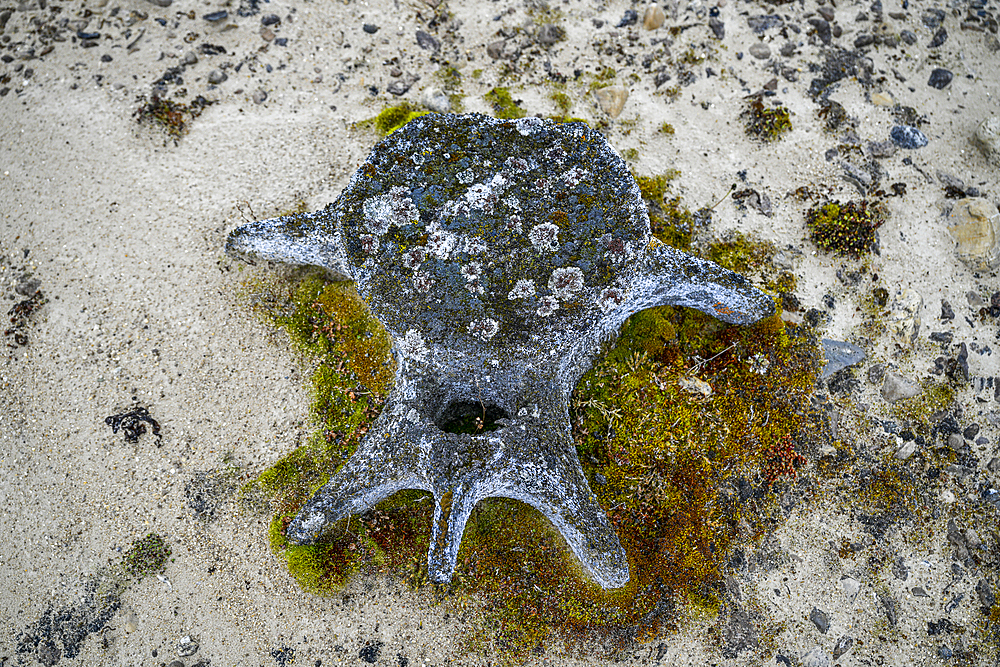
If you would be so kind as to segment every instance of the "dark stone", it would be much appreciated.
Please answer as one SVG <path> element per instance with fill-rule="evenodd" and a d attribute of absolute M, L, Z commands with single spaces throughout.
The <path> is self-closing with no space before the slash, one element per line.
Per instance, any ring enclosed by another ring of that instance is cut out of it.
<path fill-rule="evenodd" d="M 624 13 L 623 17 L 615 27 L 617 28 L 621 28 L 637 24 L 638 19 L 638 14 L 635 10 L 627 9 Z"/>
<path fill-rule="evenodd" d="M 830 44 L 832 40 L 830 22 L 821 18 L 814 18 L 808 19 L 808 23 L 813 26 L 817 35 L 824 44 Z"/>
<path fill-rule="evenodd" d="M 822 372 L 821 379 L 827 379 L 836 373 L 865 359 L 866 355 L 864 350 L 850 343 L 828 339 L 822 339 L 821 343 L 827 363 Z"/>
<path fill-rule="evenodd" d="M 375 34 L 379 30 L 379 26 L 374 24 L 364 23 L 363 26 L 363 32 L 370 34 Z"/>
<path fill-rule="evenodd" d="M 97 32 L 88 32 L 78 31 L 75 35 L 81 39 L 97 39 L 101 37 L 101 33 Z"/>
<path fill-rule="evenodd" d="M 980 425 L 974 423 L 964 429 L 963 434 L 964 439 L 972 441 L 978 434 L 980 430 Z"/>
<path fill-rule="evenodd" d="M 440 43 L 437 39 L 427 32 L 423 30 L 418 30 L 416 33 L 416 42 L 424 50 L 438 51 L 440 48 Z"/>
<path fill-rule="evenodd" d="M 906 581 L 909 574 L 909 569 L 905 564 L 905 560 L 901 557 L 897 557 L 893 562 L 891 569 L 894 577 L 899 580 Z"/>
<path fill-rule="evenodd" d="M 217 22 L 222 21 L 228 18 L 228 12 L 225 10 L 221 10 L 204 15 L 203 19 L 209 22 Z"/>
<path fill-rule="evenodd" d="M 925 134 L 915 127 L 903 125 L 896 125 L 891 128 L 890 133 L 890 138 L 892 142 L 901 148 L 908 149 L 918 149 L 927 145 L 928 140 Z"/>
<path fill-rule="evenodd" d="M 939 90 L 943 89 L 949 85 L 952 80 L 953 76 L 952 72 L 943 68 L 935 68 L 931 74 L 928 81 L 928 85 Z"/>
<path fill-rule="evenodd" d="M 716 18 L 712 17 L 709 21 L 709 26 L 713 33 L 716 38 L 720 40 L 723 40 L 725 36 L 725 27 L 724 22 Z"/>
<path fill-rule="evenodd" d="M 280 24 L 281 21 L 279 16 L 275 14 L 269 14 L 262 17 L 261 21 L 262 25 L 267 26 L 275 25 Z"/>
<path fill-rule="evenodd" d="M 941 304 L 941 314 L 940 319 L 945 321 L 949 321 L 955 319 L 955 314 L 949 302 L 942 299 Z"/>
<path fill-rule="evenodd" d="M 921 16 L 921 20 L 930 30 L 934 30 L 939 27 L 946 17 L 945 11 L 938 9 L 925 9 Z"/>
<path fill-rule="evenodd" d="M 282 47 L 287 46 L 288 40 L 288 39 L 283 37 L 281 38 L 276 38 L 273 43 L 277 46 L 281 46 Z"/>
<path fill-rule="evenodd" d="M 959 628 L 947 618 L 943 618 L 936 622 L 928 621 L 927 624 L 927 634 L 932 636 L 942 634 L 950 634 Z"/>
<path fill-rule="evenodd" d="M 758 34 L 762 34 L 769 29 L 784 26 L 784 21 L 779 15 L 761 15 L 757 16 L 748 17 L 747 22 L 752 31 Z"/>
<path fill-rule="evenodd" d="M 359 658 L 365 662 L 372 664 L 377 662 L 383 643 L 380 641 L 376 641 L 372 642 L 367 642 L 365 646 L 359 651 Z"/>
<path fill-rule="evenodd" d="M 890 626 L 896 627 L 898 620 L 898 604 L 895 599 L 888 594 L 879 596 L 879 601 L 885 613 Z"/>
<path fill-rule="evenodd" d="M 929 48 L 935 48 L 940 46 L 947 40 L 948 34 L 945 28 L 942 25 L 935 33 L 932 40 L 929 44 Z"/>
<path fill-rule="evenodd" d="M 839 658 L 850 650 L 854 642 L 853 638 L 849 636 L 842 636 L 837 641 L 834 647 L 832 655 L 835 660 Z"/>
<path fill-rule="evenodd" d="M 817 628 L 820 632 L 825 634 L 828 630 L 830 624 L 828 615 L 825 612 L 814 607 L 809 615 L 809 619 Z"/>
<path fill-rule="evenodd" d="M 908 45 L 912 45 L 916 43 L 917 39 L 917 35 L 913 32 L 909 30 L 902 30 L 899 34 L 901 40 Z"/>
<path fill-rule="evenodd" d="M 983 609 L 989 611 L 996 603 L 996 598 L 990 583 L 985 579 L 980 579 L 976 587 L 976 591 Z"/>
<path fill-rule="evenodd" d="M 405 94 L 420 77 L 416 75 L 408 74 L 392 82 L 387 86 L 386 90 L 391 94 L 398 96 Z"/>
<path fill-rule="evenodd" d="M 929 337 L 931 341 L 936 342 L 947 344 L 951 343 L 953 339 L 953 334 L 950 332 L 932 332 Z"/>
<path fill-rule="evenodd" d="M 866 33 L 861 33 L 855 38 L 854 43 L 854 48 L 861 48 L 869 46 L 875 42 L 875 38 L 871 35 Z"/>

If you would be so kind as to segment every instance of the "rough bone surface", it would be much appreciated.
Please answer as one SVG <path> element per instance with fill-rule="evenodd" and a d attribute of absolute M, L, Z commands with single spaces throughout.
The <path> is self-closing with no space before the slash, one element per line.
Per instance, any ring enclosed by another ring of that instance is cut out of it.
<path fill-rule="evenodd" d="M 551 521 L 596 582 L 605 588 L 621 587 L 630 579 L 626 554 L 586 480 L 571 439 L 568 406 L 573 389 L 600 350 L 632 313 L 658 305 L 694 307 L 729 323 L 748 324 L 774 313 L 773 302 L 739 275 L 664 245 L 652 237 L 645 204 L 627 166 L 601 135 L 580 123 L 557 124 L 539 119 L 497 120 L 482 115 L 428 115 L 414 120 L 379 143 L 335 203 L 323 210 L 248 224 L 231 232 L 226 250 L 288 263 L 322 266 L 351 280 L 392 337 L 397 376 L 385 407 L 354 454 L 304 506 L 286 529 L 290 542 L 314 543 L 333 522 L 367 509 L 401 489 L 422 489 L 434 494 L 434 517 L 427 565 L 432 580 L 450 581 L 465 525 L 475 504 L 486 497 L 508 497 L 533 505 Z M 471 403 L 500 415 L 498 430 L 473 435 L 444 432 L 437 426 Z"/>

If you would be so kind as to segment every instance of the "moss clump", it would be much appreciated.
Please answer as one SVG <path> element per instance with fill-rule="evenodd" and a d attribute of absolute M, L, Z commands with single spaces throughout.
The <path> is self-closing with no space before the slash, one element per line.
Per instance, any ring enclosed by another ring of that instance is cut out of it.
<path fill-rule="evenodd" d="M 516 119 L 526 117 L 526 112 L 512 97 L 508 88 L 502 87 L 495 87 L 483 97 L 492 107 L 497 118 L 504 119 Z"/>
<path fill-rule="evenodd" d="M 862 254 L 875 250 L 878 246 L 876 230 L 883 224 L 889 212 L 881 202 L 870 202 L 863 200 L 859 202 L 850 201 L 845 204 L 834 201 L 810 208 L 806 216 L 806 223 L 811 239 L 820 249 L 858 258 Z"/>
<path fill-rule="evenodd" d="M 373 118 L 358 123 L 359 127 L 372 126 L 383 137 L 395 131 L 414 119 L 430 113 L 409 102 L 404 102 L 398 105 L 388 107 Z"/>
<path fill-rule="evenodd" d="M 199 116 L 204 109 L 214 103 L 199 95 L 189 105 L 168 100 L 153 95 L 147 103 L 145 96 L 140 96 L 138 100 L 142 103 L 133 114 L 139 124 L 151 124 L 160 128 L 176 143 L 187 131 L 189 121 Z"/>
<path fill-rule="evenodd" d="M 610 653 L 634 637 L 652 637 L 675 623 L 674 610 L 685 605 L 711 614 L 719 605 L 722 575 L 740 526 L 750 525 L 754 535 L 781 519 L 772 488 L 792 476 L 802 461 L 796 450 L 809 436 L 809 418 L 803 411 L 815 382 L 819 357 L 813 337 L 775 317 L 751 327 L 732 327 L 691 309 L 665 307 L 641 311 L 627 321 L 617 342 L 581 381 L 572 399 L 573 438 L 588 479 L 627 551 L 632 577 L 625 588 L 605 592 L 587 578 L 555 529 L 534 508 L 508 499 L 487 499 L 474 508 L 461 545 L 449 605 L 477 608 L 465 639 L 467 647 L 507 664 L 523 661 L 540 643 L 551 637 L 598 638 Z M 305 500 L 349 454 L 380 408 L 388 382 L 388 341 L 350 286 L 309 274 L 292 284 L 273 282 L 250 288 L 259 310 L 325 371 L 314 373 L 314 418 L 321 428 L 314 437 L 260 476 L 254 485 L 269 497 L 275 514 L 271 527 L 271 544 L 304 589 L 318 594 L 336 591 L 353 573 L 390 571 L 401 574 L 413 585 L 424 585 L 432 516 L 429 494 L 404 490 L 364 514 L 332 525 L 322 543 L 306 546 L 289 545 L 283 530 Z M 753 265 L 742 250 L 709 247 L 708 251 L 730 266 Z M 670 175 L 643 179 L 644 195 L 664 200 Z M 685 387 L 695 378 L 710 388 L 708 395 L 690 393 Z M 360 363 L 347 357 L 350 336 L 360 336 L 349 354 L 362 356 Z"/>
<path fill-rule="evenodd" d="M 763 288 L 769 292 L 790 294 L 795 291 L 797 284 L 795 275 L 785 271 L 775 272 L 771 259 L 777 250 L 772 243 L 753 239 L 740 232 L 732 232 L 723 239 L 712 244 L 706 253 L 707 258 L 738 273 L 749 276 L 760 276 Z"/>
<path fill-rule="evenodd" d="M 122 568 L 126 576 L 136 579 L 140 579 L 151 574 L 162 574 L 165 570 L 166 561 L 171 553 L 171 549 L 161 536 L 155 533 L 149 533 L 143 538 L 134 541 L 131 547 L 123 556 L 121 563 Z"/>
<path fill-rule="evenodd" d="M 659 132 L 666 135 L 671 136 L 675 135 L 675 130 L 673 126 L 669 122 L 665 122 L 659 127 Z"/>
<path fill-rule="evenodd" d="M 926 380 L 922 383 L 922 390 L 919 395 L 910 399 L 904 399 L 892 404 L 891 413 L 896 419 L 914 422 L 930 422 L 932 416 L 950 408 L 955 400 L 955 389 L 947 384 Z"/>
<path fill-rule="evenodd" d="M 788 109 L 782 106 L 767 108 L 759 97 L 752 97 L 741 115 L 744 122 L 746 132 L 749 136 L 769 142 L 776 140 L 791 130 L 792 126 Z"/>
<path fill-rule="evenodd" d="M 683 206 L 680 197 L 669 197 L 669 183 L 680 175 L 679 171 L 671 170 L 666 173 L 652 176 L 634 175 L 639 186 L 641 194 L 648 207 L 652 233 L 656 238 L 673 247 L 684 250 L 690 249 L 692 235 L 695 227 L 694 215 Z"/>

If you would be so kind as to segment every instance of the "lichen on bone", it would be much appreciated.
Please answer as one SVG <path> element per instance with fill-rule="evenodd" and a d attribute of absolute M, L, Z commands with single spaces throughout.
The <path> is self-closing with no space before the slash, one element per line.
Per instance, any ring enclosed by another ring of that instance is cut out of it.
<path fill-rule="evenodd" d="M 432 580 L 450 581 L 466 521 L 477 502 L 488 497 L 508 497 L 534 506 L 551 521 L 594 580 L 604 588 L 620 588 L 630 579 L 627 559 L 615 532 L 588 485 L 570 437 L 568 397 L 601 348 L 631 314 L 649 307 L 672 304 L 696 308 L 727 322 L 746 325 L 774 313 L 773 301 L 737 274 L 659 243 L 652 237 L 645 205 L 625 164 L 601 135 L 580 123 L 557 124 L 534 118 L 498 120 L 479 115 L 424 115 L 379 142 L 336 202 L 323 210 L 243 225 L 229 235 L 227 251 L 291 263 L 321 266 L 352 280 L 395 342 L 396 380 L 383 411 L 352 456 L 303 507 L 285 530 L 290 542 L 304 545 L 322 539 L 325 528 L 406 488 L 431 492 L 435 505 L 427 569 Z M 440 427 L 471 404 L 501 415 L 498 430 L 473 435 L 447 432 Z"/>

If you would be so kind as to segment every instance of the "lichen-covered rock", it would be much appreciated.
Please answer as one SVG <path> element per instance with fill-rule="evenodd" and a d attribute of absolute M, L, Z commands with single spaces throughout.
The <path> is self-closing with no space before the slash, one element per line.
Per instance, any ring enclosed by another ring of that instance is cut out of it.
<path fill-rule="evenodd" d="M 632 312 L 669 303 L 697 308 L 727 322 L 747 324 L 774 313 L 773 302 L 737 274 L 665 246 L 652 238 L 645 204 L 625 164 L 600 135 L 579 123 L 558 124 L 533 118 L 500 121 L 480 115 L 429 115 L 417 118 L 379 143 L 335 203 L 323 210 L 249 224 L 232 231 L 226 249 L 280 261 L 321 266 L 352 280 L 391 336 L 398 369 L 386 407 L 352 457 L 302 509 L 286 530 L 290 541 L 301 544 L 315 542 L 330 523 L 367 509 L 400 489 L 422 489 L 433 493 L 435 506 L 428 567 L 432 580 L 450 581 L 466 520 L 478 500 L 498 496 L 521 500 L 539 509 L 556 527 L 595 580 L 605 588 L 621 587 L 629 578 L 625 553 L 586 481 L 570 436 L 568 398 L 595 356 Z M 444 432 L 441 427 L 456 418 L 481 414 L 498 415 L 499 430 L 474 435 Z"/>

